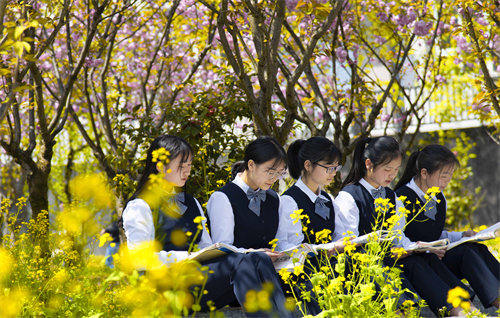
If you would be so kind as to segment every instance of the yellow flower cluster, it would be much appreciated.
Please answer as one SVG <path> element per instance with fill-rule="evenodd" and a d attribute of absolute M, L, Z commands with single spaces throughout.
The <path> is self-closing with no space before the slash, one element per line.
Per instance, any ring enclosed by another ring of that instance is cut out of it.
<path fill-rule="evenodd" d="M 470 304 L 469 300 L 470 296 L 468 292 L 462 288 L 458 286 L 448 291 L 447 302 L 451 304 L 454 308 L 460 307 L 466 310 L 470 309 Z"/>
<path fill-rule="evenodd" d="M 270 296 L 273 291 L 273 285 L 269 283 L 265 283 L 262 290 L 259 291 L 251 290 L 247 292 L 244 305 L 246 311 L 251 312 L 257 312 L 259 311 L 268 312 L 272 309 L 272 305 L 270 301 Z"/>
<path fill-rule="evenodd" d="M 155 150 L 152 153 L 152 161 L 153 163 L 157 163 L 157 168 L 160 173 L 163 173 L 165 165 L 166 165 L 170 162 L 169 158 L 170 154 L 171 153 L 164 148 L 160 148 Z M 167 170 L 166 173 L 170 173 L 171 172 L 170 168 L 168 172 Z"/>

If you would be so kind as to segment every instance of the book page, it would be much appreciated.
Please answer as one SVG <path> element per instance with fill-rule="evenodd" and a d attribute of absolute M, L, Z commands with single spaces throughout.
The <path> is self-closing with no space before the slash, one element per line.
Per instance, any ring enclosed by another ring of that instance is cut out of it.
<path fill-rule="evenodd" d="M 415 252 L 424 251 L 428 251 L 445 249 L 447 248 L 449 244 L 449 240 L 447 239 L 440 239 L 442 240 L 438 240 L 430 242 L 416 242 L 410 245 L 410 246 L 404 249 L 407 251 L 417 251 Z"/>
<path fill-rule="evenodd" d="M 500 222 L 499 222 L 495 224 L 481 231 L 480 231 L 473 236 L 469 237 L 463 237 L 459 240 L 450 244 L 448 247 L 448 250 L 466 242 L 479 242 L 491 239 L 493 239 L 500 236 Z"/>

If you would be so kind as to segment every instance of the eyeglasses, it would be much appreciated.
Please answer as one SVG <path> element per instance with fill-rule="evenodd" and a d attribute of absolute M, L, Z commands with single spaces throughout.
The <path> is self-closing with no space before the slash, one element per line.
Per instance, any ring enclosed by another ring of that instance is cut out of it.
<path fill-rule="evenodd" d="M 342 165 L 334 166 L 325 166 L 321 164 L 317 163 L 314 163 L 314 164 L 319 166 L 325 168 L 327 173 L 330 174 L 335 173 L 333 172 L 338 172 L 342 169 Z"/>
<path fill-rule="evenodd" d="M 273 170 L 275 169 L 268 169 L 266 172 L 269 179 L 273 179 L 278 178 L 280 179 L 285 177 L 287 173 L 286 169 L 279 171 Z"/>

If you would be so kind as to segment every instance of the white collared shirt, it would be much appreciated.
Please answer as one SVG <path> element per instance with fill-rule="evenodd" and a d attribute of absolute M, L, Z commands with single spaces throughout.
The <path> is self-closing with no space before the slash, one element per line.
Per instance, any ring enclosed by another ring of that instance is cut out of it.
<path fill-rule="evenodd" d="M 152 212 L 150 207 L 143 199 L 137 198 L 128 203 L 122 215 L 123 221 L 123 225 L 127 239 L 127 244 L 129 249 L 133 249 L 144 242 L 150 242 L 155 240 L 155 231 Z M 185 259 L 188 255 L 188 251 L 166 251 L 162 250 L 157 254 L 160 260 L 165 264 L 171 263 Z M 212 244 L 212 241 L 205 227 L 206 220 L 202 221 L 203 228 L 200 241 L 198 245 L 200 249 Z M 199 202 L 195 199 L 196 204 L 199 210 L 201 216 L 204 216 Z"/>
<path fill-rule="evenodd" d="M 295 211 L 298 210 L 298 206 L 295 200 L 290 195 L 281 195 L 280 214 L 280 227 L 283 227 L 278 231 L 280 237 L 277 236 L 278 241 L 277 246 L 277 250 L 281 251 L 289 249 L 302 243 L 304 238 L 301 221 L 299 221 L 294 224 L 290 215 Z M 333 234 L 332 232 L 332 242 L 342 238 L 342 234 L 345 230 L 341 221 L 338 217 L 338 209 L 334 202 L 333 204 L 335 217 L 335 229 Z M 314 203 L 318 197 L 326 199 L 322 194 L 317 194 L 310 190 L 300 177 L 295 184 L 299 189 L 305 193 L 310 200 Z M 331 200 L 333 202 L 333 198 L 329 195 Z"/>
<path fill-rule="evenodd" d="M 447 239 L 449 239 L 451 243 L 460 240 L 462 237 L 462 232 L 457 232 L 447 231 L 443 230 L 441 234 L 439 239 L 449 238 Z M 423 203 L 427 200 L 424 198 L 425 194 L 418 186 L 415 182 L 413 177 L 410 182 L 406 184 L 406 186 L 413 190 L 421 200 Z M 447 205 L 446 198 L 444 199 L 445 207 L 445 212 L 447 209 Z M 433 200 L 437 201 L 437 197 L 432 197 Z M 444 198 L 444 193 L 443 196 Z"/>
<path fill-rule="evenodd" d="M 210 220 L 210 229 L 213 243 L 216 243 L 220 242 L 234 246 L 234 231 L 235 223 L 233 210 L 229 199 L 226 194 L 220 191 L 215 191 L 210 197 L 207 203 L 207 213 Z M 246 193 L 250 187 L 245 183 L 241 177 L 241 173 L 238 173 L 234 180 L 232 182 L 242 189 Z M 280 232 L 284 228 L 279 225 L 276 237 L 283 236 Z M 237 249 L 243 251 L 247 249 L 241 248 L 236 247 Z M 256 191 L 265 191 L 260 189 L 259 189 Z M 281 223 L 281 217 L 279 222 Z"/>
<path fill-rule="evenodd" d="M 340 219 L 344 221 L 344 228 L 346 232 L 348 231 L 352 232 L 354 236 L 359 236 L 359 232 L 358 228 L 359 224 L 359 210 L 354 199 L 351 194 L 345 191 L 340 191 L 335 200 L 339 213 L 338 212 Z M 401 233 L 401 238 L 397 241 L 393 243 L 397 246 L 409 247 L 408 246 L 413 243 L 404 235 L 404 229 L 406 220 L 405 215 L 400 213 L 399 209 L 404 206 L 400 200 L 396 198 L 396 206 L 395 208 L 396 214 L 401 216 L 400 220 L 395 224 L 393 229 Z M 376 189 L 363 178 L 359 182 L 371 195 L 371 190 Z"/>

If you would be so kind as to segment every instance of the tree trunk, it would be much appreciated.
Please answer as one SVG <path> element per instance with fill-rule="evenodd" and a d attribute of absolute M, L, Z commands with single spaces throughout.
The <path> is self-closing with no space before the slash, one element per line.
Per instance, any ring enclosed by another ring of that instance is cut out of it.
<path fill-rule="evenodd" d="M 51 161 L 53 154 L 53 144 L 49 145 L 42 144 L 40 148 L 40 154 L 35 168 L 28 175 L 28 182 L 29 200 L 32 211 L 32 219 L 36 226 L 30 228 L 30 234 L 35 244 L 39 244 L 44 254 L 49 252 L 48 242 L 49 218 L 49 201 L 48 203 L 49 178 L 51 167 Z"/>

